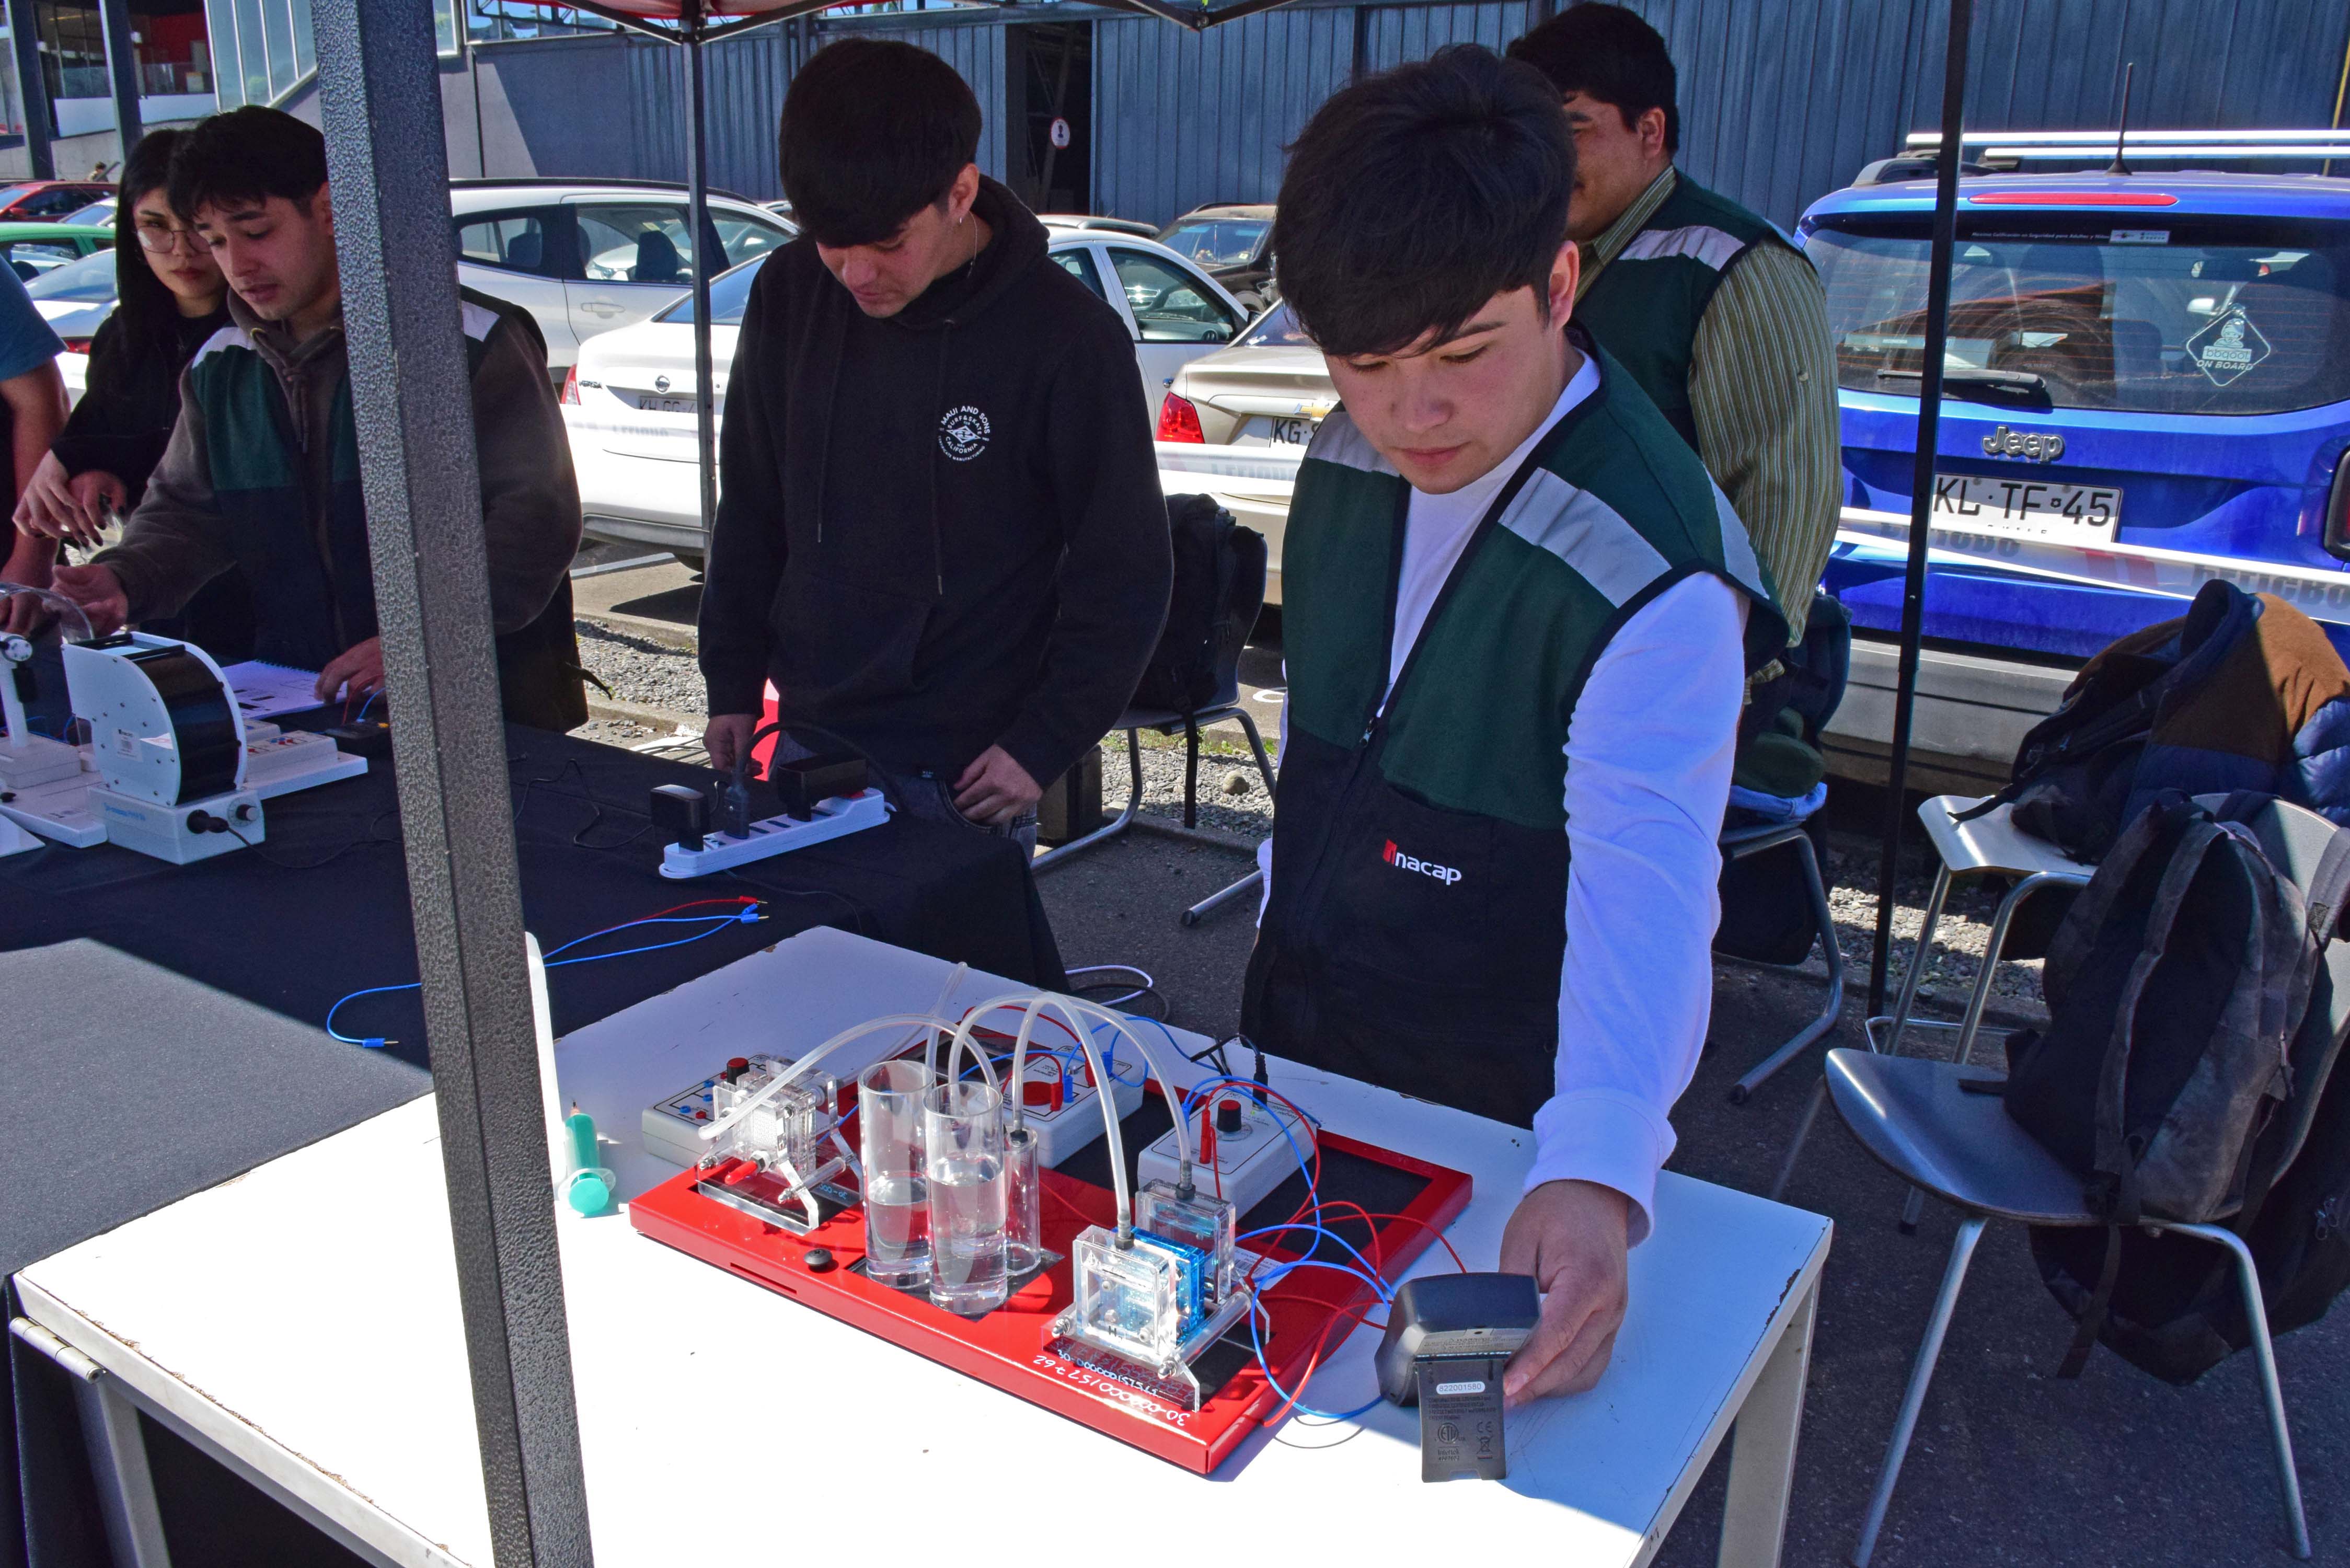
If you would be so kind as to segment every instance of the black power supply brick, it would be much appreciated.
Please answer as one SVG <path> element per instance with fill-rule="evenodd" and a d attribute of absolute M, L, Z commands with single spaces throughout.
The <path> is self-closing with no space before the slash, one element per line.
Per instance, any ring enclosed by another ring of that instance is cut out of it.
<path fill-rule="evenodd" d="M 1396 1293 L 1375 1362 L 1382 1394 L 1394 1404 L 1419 1407 L 1423 1481 L 1442 1481 L 1463 1476 L 1496 1480 L 1507 1477 L 1503 1375 L 1508 1357 L 1524 1344 L 1539 1318 L 1540 1297 L 1531 1276 L 1502 1273 L 1459 1273 L 1426 1276 L 1405 1282 Z"/>

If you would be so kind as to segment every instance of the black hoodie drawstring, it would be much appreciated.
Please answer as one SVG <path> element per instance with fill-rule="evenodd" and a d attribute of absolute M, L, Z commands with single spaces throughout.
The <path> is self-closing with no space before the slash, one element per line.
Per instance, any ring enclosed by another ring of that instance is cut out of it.
<path fill-rule="evenodd" d="M 938 465 L 941 452 L 934 452 L 928 455 L 930 502 L 929 511 L 933 555 L 934 577 L 939 598 L 944 599 L 942 527 L 940 521 Z M 953 319 L 949 317 L 939 335 L 938 366 L 933 401 L 941 431 L 946 415 L 946 390 L 949 346 L 954 325 Z"/>

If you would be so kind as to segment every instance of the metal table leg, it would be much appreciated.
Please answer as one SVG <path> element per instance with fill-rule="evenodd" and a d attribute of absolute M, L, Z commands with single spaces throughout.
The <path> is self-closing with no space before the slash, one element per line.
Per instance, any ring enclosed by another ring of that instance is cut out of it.
<path fill-rule="evenodd" d="M 1817 1312 L 1819 1287 L 1815 1281 L 1748 1393 L 1735 1421 L 1718 1562 L 1721 1568 L 1774 1568 L 1780 1563 L 1806 1386 L 1811 1343 Z"/>
<path fill-rule="evenodd" d="M 157 1504 L 138 1410 L 109 1374 L 79 1351 L 28 1318 L 11 1319 L 10 1330 L 76 1378 L 75 1395 L 85 1442 L 112 1557 L 123 1568 L 169 1568 L 170 1557 Z"/>

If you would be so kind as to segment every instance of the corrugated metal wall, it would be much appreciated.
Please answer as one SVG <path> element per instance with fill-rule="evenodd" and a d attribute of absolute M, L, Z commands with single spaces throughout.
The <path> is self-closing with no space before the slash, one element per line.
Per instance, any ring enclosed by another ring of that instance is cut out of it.
<path fill-rule="evenodd" d="M 1278 191 L 1284 146 L 1356 68 L 1381 69 L 1456 41 L 1503 46 L 1536 16 L 1535 0 L 1471 0 L 1471 4 L 1299 5 L 1196 34 L 1151 18 L 1111 16 L 1095 22 L 1094 210 L 1162 222 L 1204 201 L 1270 200 Z M 1664 33 L 1680 70 L 1681 164 L 1691 175 L 1783 223 L 1937 118 L 1948 0 L 1629 0 Z M 2350 27 L 2350 6 L 2312 0 L 1979 0 L 1967 116 L 1971 126 L 2016 129 L 2105 128 L 2118 117 L 2122 61 L 2137 61 L 2132 123 L 2180 129 L 2328 124 Z M 674 48 L 611 37 L 494 45 L 479 52 L 488 172 L 682 178 L 681 61 Z M 975 87 L 985 118 L 982 168 L 1003 177 L 1008 102 L 1004 21 L 989 16 L 839 19 L 805 31 L 767 28 L 708 50 L 713 182 L 759 198 L 776 196 L 774 130 L 797 52 L 849 31 L 896 36 L 941 53 Z"/>
<path fill-rule="evenodd" d="M 1664 34 L 1680 71 L 1681 164 L 1692 176 L 1783 223 L 1938 116 L 1947 0 L 1627 0 Z M 1968 112 L 1970 125 L 2018 129 L 2104 128 L 2119 116 L 2122 61 L 2137 60 L 2133 123 L 2189 129 L 2328 124 L 2350 27 L 2350 6 L 2298 0 L 1983 0 L 1974 24 Z M 1280 143 L 1294 137 L 1320 100 L 1355 69 L 1358 37 L 1354 7 L 1276 11 L 1195 37 L 1143 18 L 1097 25 L 1097 207 L 1161 222 L 1205 200 L 1271 200 L 1279 188 Z M 1363 67 L 1381 69 L 1456 41 L 1499 47 L 1524 31 L 1535 11 L 1528 0 L 1361 7 L 1360 47 Z M 1253 118 L 1257 134 L 1235 140 L 1233 125 Z"/>
<path fill-rule="evenodd" d="M 489 173 L 683 180 L 686 161 L 682 50 L 639 37 L 602 36 L 488 45 L 478 50 Z M 1004 29 L 992 21 L 906 27 L 861 17 L 803 30 L 784 24 L 711 45 L 704 51 L 712 184 L 762 201 L 781 196 L 775 141 L 785 92 L 804 55 L 831 39 L 854 34 L 895 36 L 941 55 L 972 85 L 981 105 L 983 125 L 979 161 L 983 172 L 1000 176 L 1003 162 Z M 510 120 L 513 136 L 502 137 L 492 118 Z M 477 174 L 479 166 L 454 170 L 459 175 Z"/>

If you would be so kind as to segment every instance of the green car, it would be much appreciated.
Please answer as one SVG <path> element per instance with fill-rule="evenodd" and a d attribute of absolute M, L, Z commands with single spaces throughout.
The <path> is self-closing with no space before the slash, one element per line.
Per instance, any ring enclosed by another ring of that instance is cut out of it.
<path fill-rule="evenodd" d="M 21 280 L 29 283 L 54 267 L 113 245 L 116 233 L 112 225 L 83 225 L 48 222 L 0 223 L 0 257 L 5 257 Z"/>

